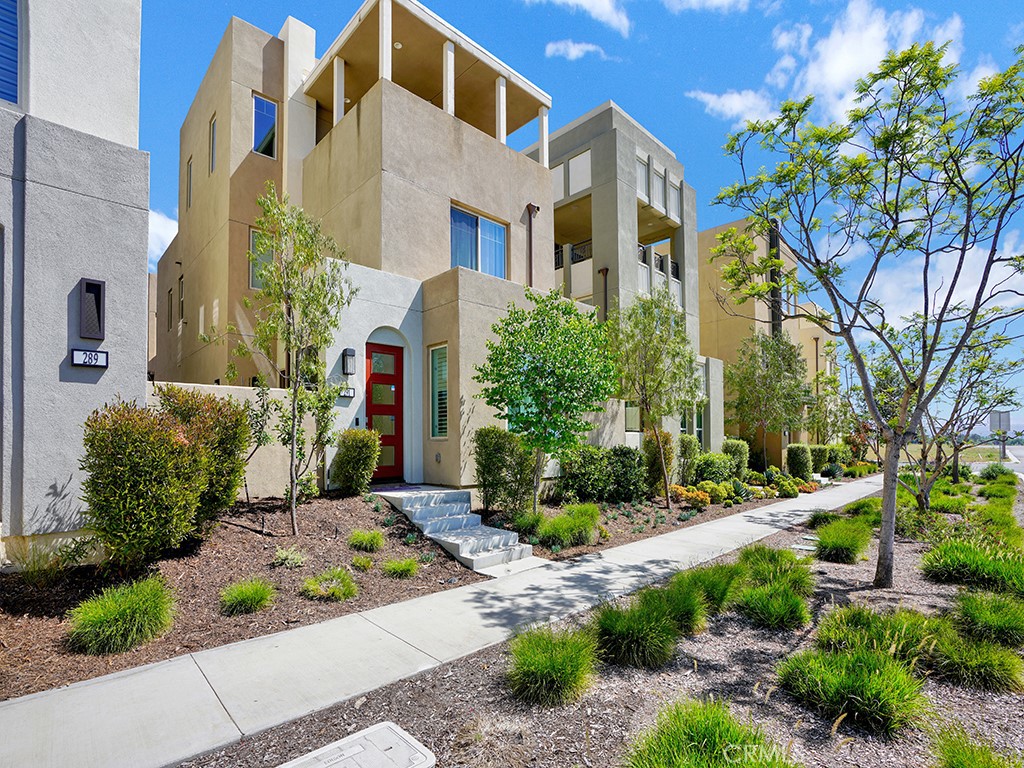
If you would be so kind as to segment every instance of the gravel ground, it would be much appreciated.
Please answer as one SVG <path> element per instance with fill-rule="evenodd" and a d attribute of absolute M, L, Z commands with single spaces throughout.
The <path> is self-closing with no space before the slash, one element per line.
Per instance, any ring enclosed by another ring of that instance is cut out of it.
<path fill-rule="evenodd" d="M 792 757 L 806 766 L 876 768 L 929 765 L 928 738 L 924 730 L 910 730 L 888 741 L 842 723 L 833 736 L 831 723 L 806 710 L 774 686 L 774 667 L 780 659 L 810 644 L 813 628 L 794 633 L 757 630 L 738 615 L 726 615 L 713 620 L 705 634 L 681 641 L 674 663 L 656 672 L 611 668 L 601 668 L 593 686 L 577 704 L 549 709 L 526 706 L 509 697 L 503 679 L 508 660 L 507 644 L 501 644 L 324 711 L 269 730 L 226 749 L 184 764 L 191 768 L 251 768 L 275 766 L 383 720 L 393 720 L 429 747 L 445 768 L 565 768 L 569 767 L 608 768 L 619 765 L 627 744 L 652 723 L 662 705 L 683 697 L 715 697 L 730 700 L 736 716 L 759 724 L 777 744 L 789 747 Z M 816 621 L 833 606 L 859 600 L 877 606 L 903 605 L 933 612 L 949 607 L 956 589 L 924 581 L 917 566 L 925 545 L 901 540 L 896 549 L 895 589 L 875 590 L 871 587 L 876 551 L 874 545 L 865 560 L 853 565 L 816 563 L 819 585 L 812 605 Z M 1024 695 L 993 695 L 928 680 L 925 689 L 934 706 L 933 723 L 953 717 L 1002 748 L 1024 753 Z M 808 531 L 800 527 L 771 536 L 766 543 L 780 548 L 802 543 Z M 586 620 L 580 615 L 568 623 Z"/>

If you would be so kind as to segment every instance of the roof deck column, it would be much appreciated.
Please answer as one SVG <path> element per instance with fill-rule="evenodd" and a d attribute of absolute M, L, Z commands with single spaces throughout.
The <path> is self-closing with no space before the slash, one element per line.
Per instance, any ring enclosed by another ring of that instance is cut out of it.
<path fill-rule="evenodd" d="M 393 51 L 392 28 L 392 0 L 379 0 L 379 79 L 392 80 L 392 59 Z"/>
<path fill-rule="evenodd" d="M 453 116 L 455 115 L 455 44 L 451 41 L 447 41 L 443 47 L 443 108 L 446 113 Z"/>
<path fill-rule="evenodd" d="M 344 117 L 345 111 L 345 60 L 340 57 L 335 57 L 333 63 L 334 85 L 334 98 L 333 121 L 335 125 Z"/>
<path fill-rule="evenodd" d="M 539 138 L 539 161 L 542 166 L 546 168 L 550 168 L 549 139 L 549 108 L 542 106 L 539 110 L 538 116 Z"/>
<path fill-rule="evenodd" d="M 507 102 L 506 95 L 507 85 L 505 77 L 499 76 L 496 81 L 495 106 L 495 115 L 496 121 L 495 138 L 504 144 L 507 143 Z"/>

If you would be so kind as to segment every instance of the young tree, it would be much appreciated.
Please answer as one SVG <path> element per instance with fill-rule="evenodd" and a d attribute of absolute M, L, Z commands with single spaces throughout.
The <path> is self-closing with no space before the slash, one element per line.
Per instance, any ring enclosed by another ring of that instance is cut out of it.
<path fill-rule="evenodd" d="M 946 47 L 929 43 L 886 55 L 876 71 L 858 82 L 856 102 L 843 121 L 822 125 L 811 119 L 813 98 L 782 103 L 779 117 L 752 123 L 728 140 L 725 151 L 739 162 L 742 180 L 722 190 L 717 200 L 750 213 L 762 233 L 774 224 L 795 252 L 800 272 L 787 271 L 777 254 L 756 258 L 749 235 L 734 231 L 723 236 L 718 254 L 731 262 L 726 272 L 736 299 L 769 300 L 782 286 L 810 295 L 826 307 L 828 317 L 797 310 L 797 314 L 843 340 L 856 367 L 867 409 L 885 440 L 882 523 L 875 586 L 892 586 L 897 477 L 901 450 L 920 429 L 924 415 L 945 386 L 969 339 L 978 331 L 1019 316 L 1023 311 L 1012 278 L 1020 274 L 1023 260 L 1004 241 L 1021 204 L 1024 151 L 1024 48 L 1010 67 L 980 81 L 974 93 L 964 102 L 957 67 L 944 62 Z M 916 301 L 921 343 L 919 368 L 911 369 L 893 341 L 881 288 L 898 279 L 900 304 Z M 883 417 L 862 349 L 872 339 L 884 349 L 899 378 L 899 401 L 894 421 Z"/>
<path fill-rule="evenodd" d="M 762 455 L 767 466 L 767 433 L 798 429 L 803 421 L 804 408 L 812 401 L 806 379 L 807 366 L 799 345 L 794 344 L 786 332 L 766 333 L 756 328 L 752 335 L 742 341 L 735 363 L 727 364 L 724 373 L 724 381 L 728 396 L 727 405 L 730 421 L 746 430 L 753 441 L 760 429 L 762 440 Z"/>
<path fill-rule="evenodd" d="M 612 312 L 607 323 L 609 348 L 620 373 L 620 398 L 638 404 L 644 425 L 653 427 L 660 458 L 666 493 L 666 508 L 671 511 L 671 496 L 668 492 L 669 474 L 662 437 L 661 423 L 664 418 L 688 412 L 703 401 L 702 383 L 695 353 L 686 334 L 685 314 L 675 303 L 666 284 L 647 296 L 637 296 L 627 309 Z"/>
<path fill-rule="evenodd" d="M 847 433 L 852 424 L 852 414 L 847 401 L 843 396 L 842 386 L 838 366 L 838 357 L 834 342 L 829 342 L 823 354 L 830 365 L 816 373 L 812 384 L 813 402 L 806 414 L 805 426 L 814 436 L 815 442 L 819 444 L 833 443 Z"/>
<path fill-rule="evenodd" d="M 526 297 L 534 306 L 527 310 L 510 302 L 505 316 L 491 327 L 496 338 L 486 341 L 487 357 L 472 379 L 482 385 L 479 396 L 507 422 L 509 431 L 517 434 L 534 453 L 533 509 L 536 513 L 543 468 L 547 454 L 560 454 L 579 445 L 583 434 L 593 427 L 583 416 L 601 410 L 615 388 L 615 369 L 608 352 L 605 330 L 596 320 L 595 313 L 582 314 L 574 303 L 561 297 L 556 289 L 543 296 L 527 289 Z"/>

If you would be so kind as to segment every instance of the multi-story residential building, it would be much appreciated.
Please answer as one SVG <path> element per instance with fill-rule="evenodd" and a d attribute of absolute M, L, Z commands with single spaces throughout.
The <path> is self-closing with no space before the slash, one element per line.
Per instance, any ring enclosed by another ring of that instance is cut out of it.
<path fill-rule="evenodd" d="M 2 270 L 0 350 L 0 495 L 0 563 L 16 554 L 28 536 L 38 543 L 81 527 L 79 488 L 83 422 L 94 409 L 117 398 L 142 400 L 145 396 L 148 157 L 138 149 L 141 0 L 106 0 L 102 3 L 69 3 L 62 0 L 1 0 L 0 5 L 0 151 L 0 241 Z"/>
<path fill-rule="evenodd" d="M 736 362 L 741 342 L 759 328 L 762 332 L 785 332 L 801 349 L 807 364 L 807 383 L 813 387 L 818 372 L 831 372 L 834 361 L 825 346 L 831 339 L 821 328 L 803 317 L 804 314 L 820 314 L 820 309 L 811 302 L 802 302 L 792 293 L 780 297 L 775 313 L 766 302 L 750 301 L 740 305 L 735 304 L 729 296 L 722 278 L 723 259 L 712 261 L 712 251 L 718 244 L 717 236 L 732 227 L 744 232 L 750 225 L 746 218 L 701 231 L 698 236 L 700 256 L 699 270 L 701 353 L 722 359 L 726 365 Z M 787 271 L 795 268 L 797 263 L 792 248 L 775 230 L 768 234 L 754 236 L 756 251 L 751 258 L 765 258 L 771 250 L 776 250 Z M 768 463 L 780 467 L 784 465 L 786 446 L 792 442 L 807 442 L 815 437 L 802 429 L 792 433 L 769 433 L 765 441 Z M 741 425 L 729 423 L 726 428 L 730 434 L 740 434 Z M 760 444 L 759 436 L 752 448 L 757 449 Z"/>
<path fill-rule="evenodd" d="M 698 284 L 698 255 L 695 190 L 684 181 L 684 168 L 673 152 L 615 104 L 610 101 L 553 133 L 550 138 L 554 216 L 554 262 L 556 279 L 568 297 L 599 307 L 603 317 L 609 308 L 628 305 L 634 298 L 665 284 L 686 315 L 688 336 L 696 351 L 702 350 Z M 665 425 L 676 433 L 680 428 L 698 435 L 707 450 L 720 450 L 723 431 L 722 362 L 706 352 L 698 359 L 703 372 L 706 400 L 704 406 Z M 595 438 L 604 442 L 639 444 L 641 426 L 636 408 L 620 403 L 603 415 Z"/>

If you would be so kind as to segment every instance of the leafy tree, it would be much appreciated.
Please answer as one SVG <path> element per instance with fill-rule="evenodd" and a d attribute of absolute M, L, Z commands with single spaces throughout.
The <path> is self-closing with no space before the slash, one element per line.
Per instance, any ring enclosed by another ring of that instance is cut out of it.
<path fill-rule="evenodd" d="M 824 354 L 829 365 L 816 373 L 812 384 L 813 402 L 807 412 L 804 426 L 812 433 L 817 444 L 830 444 L 841 438 L 851 428 L 853 415 L 846 399 L 843 395 L 841 379 L 838 367 L 838 357 L 835 342 L 828 342 Z"/>
<path fill-rule="evenodd" d="M 685 315 L 672 298 L 668 287 L 663 285 L 648 296 L 637 296 L 627 308 L 614 311 L 607 322 L 609 348 L 620 373 L 620 398 L 637 404 L 645 427 L 652 428 L 659 454 L 665 490 L 670 486 L 669 470 L 661 425 L 664 418 L 691 411 L 703 402 L 703 389 L 696 356 L 686 332 Z M 671 494 L 665 492 L 666 507 L 671 510 Z"/>
<path fill-rule="evenodd" d="M 767 333 L 756 328 L 752 335 L 743 340 L 738 351 L 736 362 L 725 366 L 724 381 L 728 394 L 727 404 L 730 421 L 748 432 L 752 441 L 761 430 L 763 456 L 767 462 L 766 446 L 768 433 L 797 429 L 802 425 L 804 409 L 810 402 L 810 394 L 806 381 L 807 366 L 799 345 L 794 344 L 786 332 Z"/>
<path fill-rule="evenodd" d="M 918 433 L 926 413 L 947 383 L 971 338 L 979 331 L 1017 317 L 1023 312 L 1012 282 L 1024 264 L 1005 242 L 1021 203 L 1024 150 L 1024 47 L 1009 68 L 981 80 L 973 94 L 964 101 L 957 66 L 944 63 L 946 47 L 929 43 L 886 55 L 875 71 L 857 83 L 855 104 L 842 121 L 820 125 L 812 119 L 813 97 L 782 103 L 778 117 L 749 124 L 727 141 L 726 152 L 739 162 L 742 180 L 722 190 L 716 200 L 749 212 L 759 233 L 775 225 L 794 250 L 799 270 L 786 268 L 776 253 L 755 257 L 749 233 L 725 232 L 717 253 L 731 262 L 725 272 L 735 299 L 769 300 L 783 287 L 812 296 L 825 307 L 821 313 L 796 309 L 794 313 L 844 341 L 860 381 L 865 405 L 885 444 L 882 522 L 875 586 L 892 586 L 897 479 L 901 448 Z M 892 325 L 878 287 L 891 280 L 901 280 L 903 303 L 915 301 L 921 346 L 917 366 L 912 368 L 892 338 Z M 898 379 L 895 417 L 890 419 L 882 411 L 862 349 L 873 340 L 884 352 Z"/>
<path fill-rule="evenodd" d="M 584 418 L 586 414 L 602 410 L 604 404 L 614 391 L 616 370 L 608 353 L 605 330 L 596 320 L 595 313 L 582 314 L 573 302 L 563 299 L 555 289 L 544 296 L 528 289 L 525 296 L 534 306 L 528 310 L 510 302 L 505 316 L 491 327 L 495 337 L 486 341 L 487 357 L 472 378 L 483 386 L 478 396 L 497 411 L 497 417 L 506 420 L 510 432 L 517 434 L 534 454 L 533 491 L 533 508 L 536 513 L 543 468 L 547 454 L 560 454 L 581 444 L 581 436 L 594 426 Z"/>

